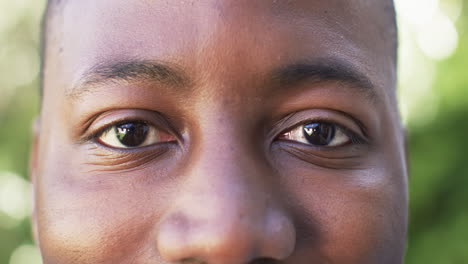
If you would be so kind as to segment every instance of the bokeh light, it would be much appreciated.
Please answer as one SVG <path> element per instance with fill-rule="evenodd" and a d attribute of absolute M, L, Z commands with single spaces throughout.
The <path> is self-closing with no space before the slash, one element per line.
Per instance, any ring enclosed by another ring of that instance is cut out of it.
<path fill-rule="evenodd" d="M 9 217 L 17 221 L 21 221 L 30 215 L 31 209 L 31 192 L 30 194 L 31 188 L 30 183 L 20 176 L 10 172 L 0 172 L 0 212 L 4 213 Z"/>
<path fill-rule="evenodd" d="M 23 244 L 14 250 L 10 258 L 9 264 L 41 264 L 42 262 L 39 250 L 36 246 L 28 244 Z"/>
<path fill-rule="evenodd" d="M 436 76 L 436 65 L 438 61 L 448 58 L 454 54 L 458 45 L 459 37 L 454 23 L 459 17 L 462 9 L 462 1 L 456 0 L 449 1 L 429 0 L 395 0 L 398 16 L 400 45 L 399 54 L 399 100 L 402 117 L 405 124 L 411 123 L 416 126 L 421 126 L 430 123 L 436 115 L 439 107 L 439 97 L 433 89 L 433 83 Z"/>

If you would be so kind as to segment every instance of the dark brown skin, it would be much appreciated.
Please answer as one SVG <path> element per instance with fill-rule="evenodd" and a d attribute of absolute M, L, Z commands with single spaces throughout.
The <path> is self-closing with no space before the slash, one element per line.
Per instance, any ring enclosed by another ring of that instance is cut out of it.
<path fill-rule="evenodd" d="M 383 32 L 389 26 L 380 1 L 317 0 L 265 1 L 234 0 L 218 1 L 79 0 L 66 2 L 60 12 L 51 16 L 44 79 L 44 98 L 32 161 L 32 175 L 35 191 L 34 227 L 45 264 L 106 263 L 183 263 L 234 264 L 258 263 L 329 264 L 403 263 L 407 224 L 407 181 L 403 135 L 395 100 L 395 68 L 390 42 Z M 116 134 L 102 132 L 116 125 L 134 125 L 138 123 L 151 131 L 145 143 L 132 148 L 116 146 Z M 313 144 L 296 136 L 307 123 L 335 127 L 335 136 L 325 145 Z"/>

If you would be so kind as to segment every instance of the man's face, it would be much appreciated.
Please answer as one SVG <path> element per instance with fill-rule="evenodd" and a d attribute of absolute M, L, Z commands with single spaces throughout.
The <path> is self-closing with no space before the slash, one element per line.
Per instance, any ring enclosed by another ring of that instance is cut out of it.
<path fill-rule="evenodd" d="M 202 263 L 213 264 L 280 263 L 402 263 L 406 229 L 406 174 L 403 139 L 394 99 L 394 65 L 391 44 L 385 32 L 389 27 L 382 1 L 317 0 L 313 1 L 215 1 L 80 0 L 67 2 L 57 14 L 52 15 L 46 61 L 43 105 L 32 174 L 35 188 L 35 228 L 45 263 Z"/>

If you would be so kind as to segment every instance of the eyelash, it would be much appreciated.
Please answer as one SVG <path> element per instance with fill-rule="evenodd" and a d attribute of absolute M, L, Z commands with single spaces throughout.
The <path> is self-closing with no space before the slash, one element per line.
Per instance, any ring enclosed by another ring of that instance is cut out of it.
<path fill-rule="evenodd" d="M 350 138 L 352 144 L 366 144 L 367 142 L 364 138 L 360 136 L 356 133 L 349 129 L 335 122 L 330 122 L 335 125 L 336 125 L 337 128 L 342 130 L 344 134 Z M 318 121 L 321 122 L 328 122 L 326 121 Z"/>
<path fill-rule="evenodd" d="M 104 144 L 99 143 L 99 138 L 106 133 L 110 132 L 115 126 L 118 126 L 123 124 L 135 122 L 139 122 L 147 124 L 147 125 L 155 127 L 157 129 L 161 129 L 157 126 L 156 126 L 149 122 L 141 119 L 133 119 L 129 118 L 127 119 L 123 118 L 118 120 L 107 123 L 95 132 L 94 132 L 82 139 L 83 142 L 91 142 L 102 145 Z"/>
<path fill-rule="evenodd" d="M 334 121 L 327 119 L 307 119 L 309 120 L 302 121 L 284 130 L 276 136 L 275 140 L 294 142 L 297 141 L 285 139 L 280 139 L 280 137 L 286 133 L 304 125 L 316 122 L 326 123 L 331 124 L 335 126 L 337 130 L 341 130 L 349 139 L 350 143 L 338 147 L 344 147 L 348 145 L 357 145 L 368 144 L 368 140 L 358 134 L 350 129 Z M 157 129 L 167 133 L 171 133 L 155 125 L 150 122 L 140 119 L 123 118 L 109 123 L 102 126 L 102 128 L 83 139 L 83 141 L 90 142 L 104 146 L 102 143 L 99 142 L 99 138 L 106 133 L 107 133 L 115 127 L 123 124 L 135 122 L 139 122 L 144 123 Z M 306 144 L 301 142 L 297 142 L 297 143 L 305 145 L 319 147 L 312 144 Z M 106 148 L 111 148 L 113 147 L 105 146 Z M 333 148 L 332 146 L 327 148 Z"/>
<path fill-rule="evenodd" d="M 357 135 L 355 132 L 351 131 L 351 130 L 339 125 L 337 125 L 337 128 L 341 129 L 344 133 L 344 134 L 350 138 L 352 144 L 358 144 L 358 145 L 362 144 L 366 144 L 367 142 L 365 139 Z"/>
<path fill-rule="evenodd" d="M 96 139 L 100 137 L 104 134 L 110 132 L 114 127 L 122 125 L 128 123 L 134 123 L 139 122 L 152 126 L 154 126 L 146 121 L 145 121 L 137 119 L 127 119 L 129 120 L 124 119 L 122 120 L 113 122 L 109 124 L 105 125 L 105 127 L 96 132 L 93 137 L 94 138 Z"/>
<path fill-rule="evenodd" d="M 297 142 L 293 140 L 284 139 L 280 139 L 281 136 L 299 127 L 312 123 L 326 123 L 331 124 L 335 126 L 337 130 L 341 130 L 350 140 L 350 144 L 343 145 L 345 146 L 353 144 L 353 145 L 357 145 L 368 144 L 369 142 L 364 137 L 360 136 L 355 132 L 348 128 L 334 121 L 327 119 L 307 119 L 309 120 L 302 121 L 282 131 L 276 138 L 279 140 L 287 141 L 292 142 Z M 307 144 L 299 142 L 300 144 L 314 146 L 313 144 Z"/>

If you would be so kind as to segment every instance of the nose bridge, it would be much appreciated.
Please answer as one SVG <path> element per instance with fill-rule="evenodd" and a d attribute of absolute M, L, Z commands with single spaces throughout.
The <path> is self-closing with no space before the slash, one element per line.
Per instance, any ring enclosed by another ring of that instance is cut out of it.
<path fill-rule="evenodd" d="M 164 218 L 159 229 L 158 245 L 161 255 L 171 261 L 177 261 L 194 258 L 209 263 L 247 263 L 256 257 L 282 259 L 291 252 L 294 245 L 295 235 L 292 222 L 273 194 L 273 185 L 268 177 L 273 177 L 266 163 L 262 161 L 261 155 L 255 155 L 247 141 L 238 131 L 231 129 L 227 125 L 205 133 L 205 139 L 195 144 L 189 163 L 182 177 L 186 179 L 179 196 L 171 210 Z"/>
<path fill-rule="evenodd" d="M 250 156 L 238 146 L 233 146 L 231 140 L 227 140 L 219 144 L 214 143 L 215 146 L 207 146 L 202 149 L 199 157 L 195 158 L 193 165 L 188 168 L 187 175 L 186 197 L 190 199 L 190 203 L 197 203 L 202 208 L 191 213 L 201 213 L 200 217 L 206 218 L 207 221 L 217 221 L 217 218 L 224 217 L 228 219 L 219 224 L 224 224 L 228 225 L 237 218 L 248 217 L 253 218 L 248 221 L 260 221 L 262 215 L 271 201 L 272 197 L 269 191 L 270 187 L 266 180 L 268 170 L 259 162 L 257 158 Z"/>
<path fill-rule="evenodd" d="M 271 193 L 274 186 L 268 178 L 272 177 L 269 167 L 260 151 L 249 142 L 248 134 L 237 121 L 231 119 L 225 122 L 226 118 L 218 117 L 215 121 L 205 123 L 213 126 L 206 125 L 199 142 L 195 143 L 194 150 L 191 156 L 191 166 L 187 167 L 186 175 L 188 182 L 186 194 L 192 203 L 196 201 L 206 209 L 200 208 L 199 212 L 206 211 L 201 214 L 208 221 L 218 221 L 219 217 L 227 218 L 219 224 L 224 224 L 228 226 L 234 222 L 238 225 L 243 223 L 235 219 L 242 220 L 250 225 L 254 222 L 262 221 L 265 213 L 274 203 Z"/>
<path fill-rule="evenodd" d="M 231 96 L 229 100 L 225 100 L 223 104 L 211 104 L 211 111 L 202 111 L 210 113 L 200 118 L 197 134 L 191 144 L 190 150 L 189 163 L 191 165 L 186 167 L 187 175 L 195 181 L 201 178 L 205 180 L 210 180 L 221 184 L 220 188 L 226 187 L 231 190 L 245 191 L 245 188 L 254 187 L 256 186 L 250 183 L 254 181 L 265 181 L 269 173 L 270 168 L 262 151 L 262 145 L 258 142 L 253 142 L 252 137 L 262 131 L 255 131 L 255 128 L 251 128 L 250 120 L 246 117 L 250 113 L 245 109 L 238 109 L 239 100 L 238 96 Z M 202 188 L 206 188 L 206 184 L 202 184 Z"/>

